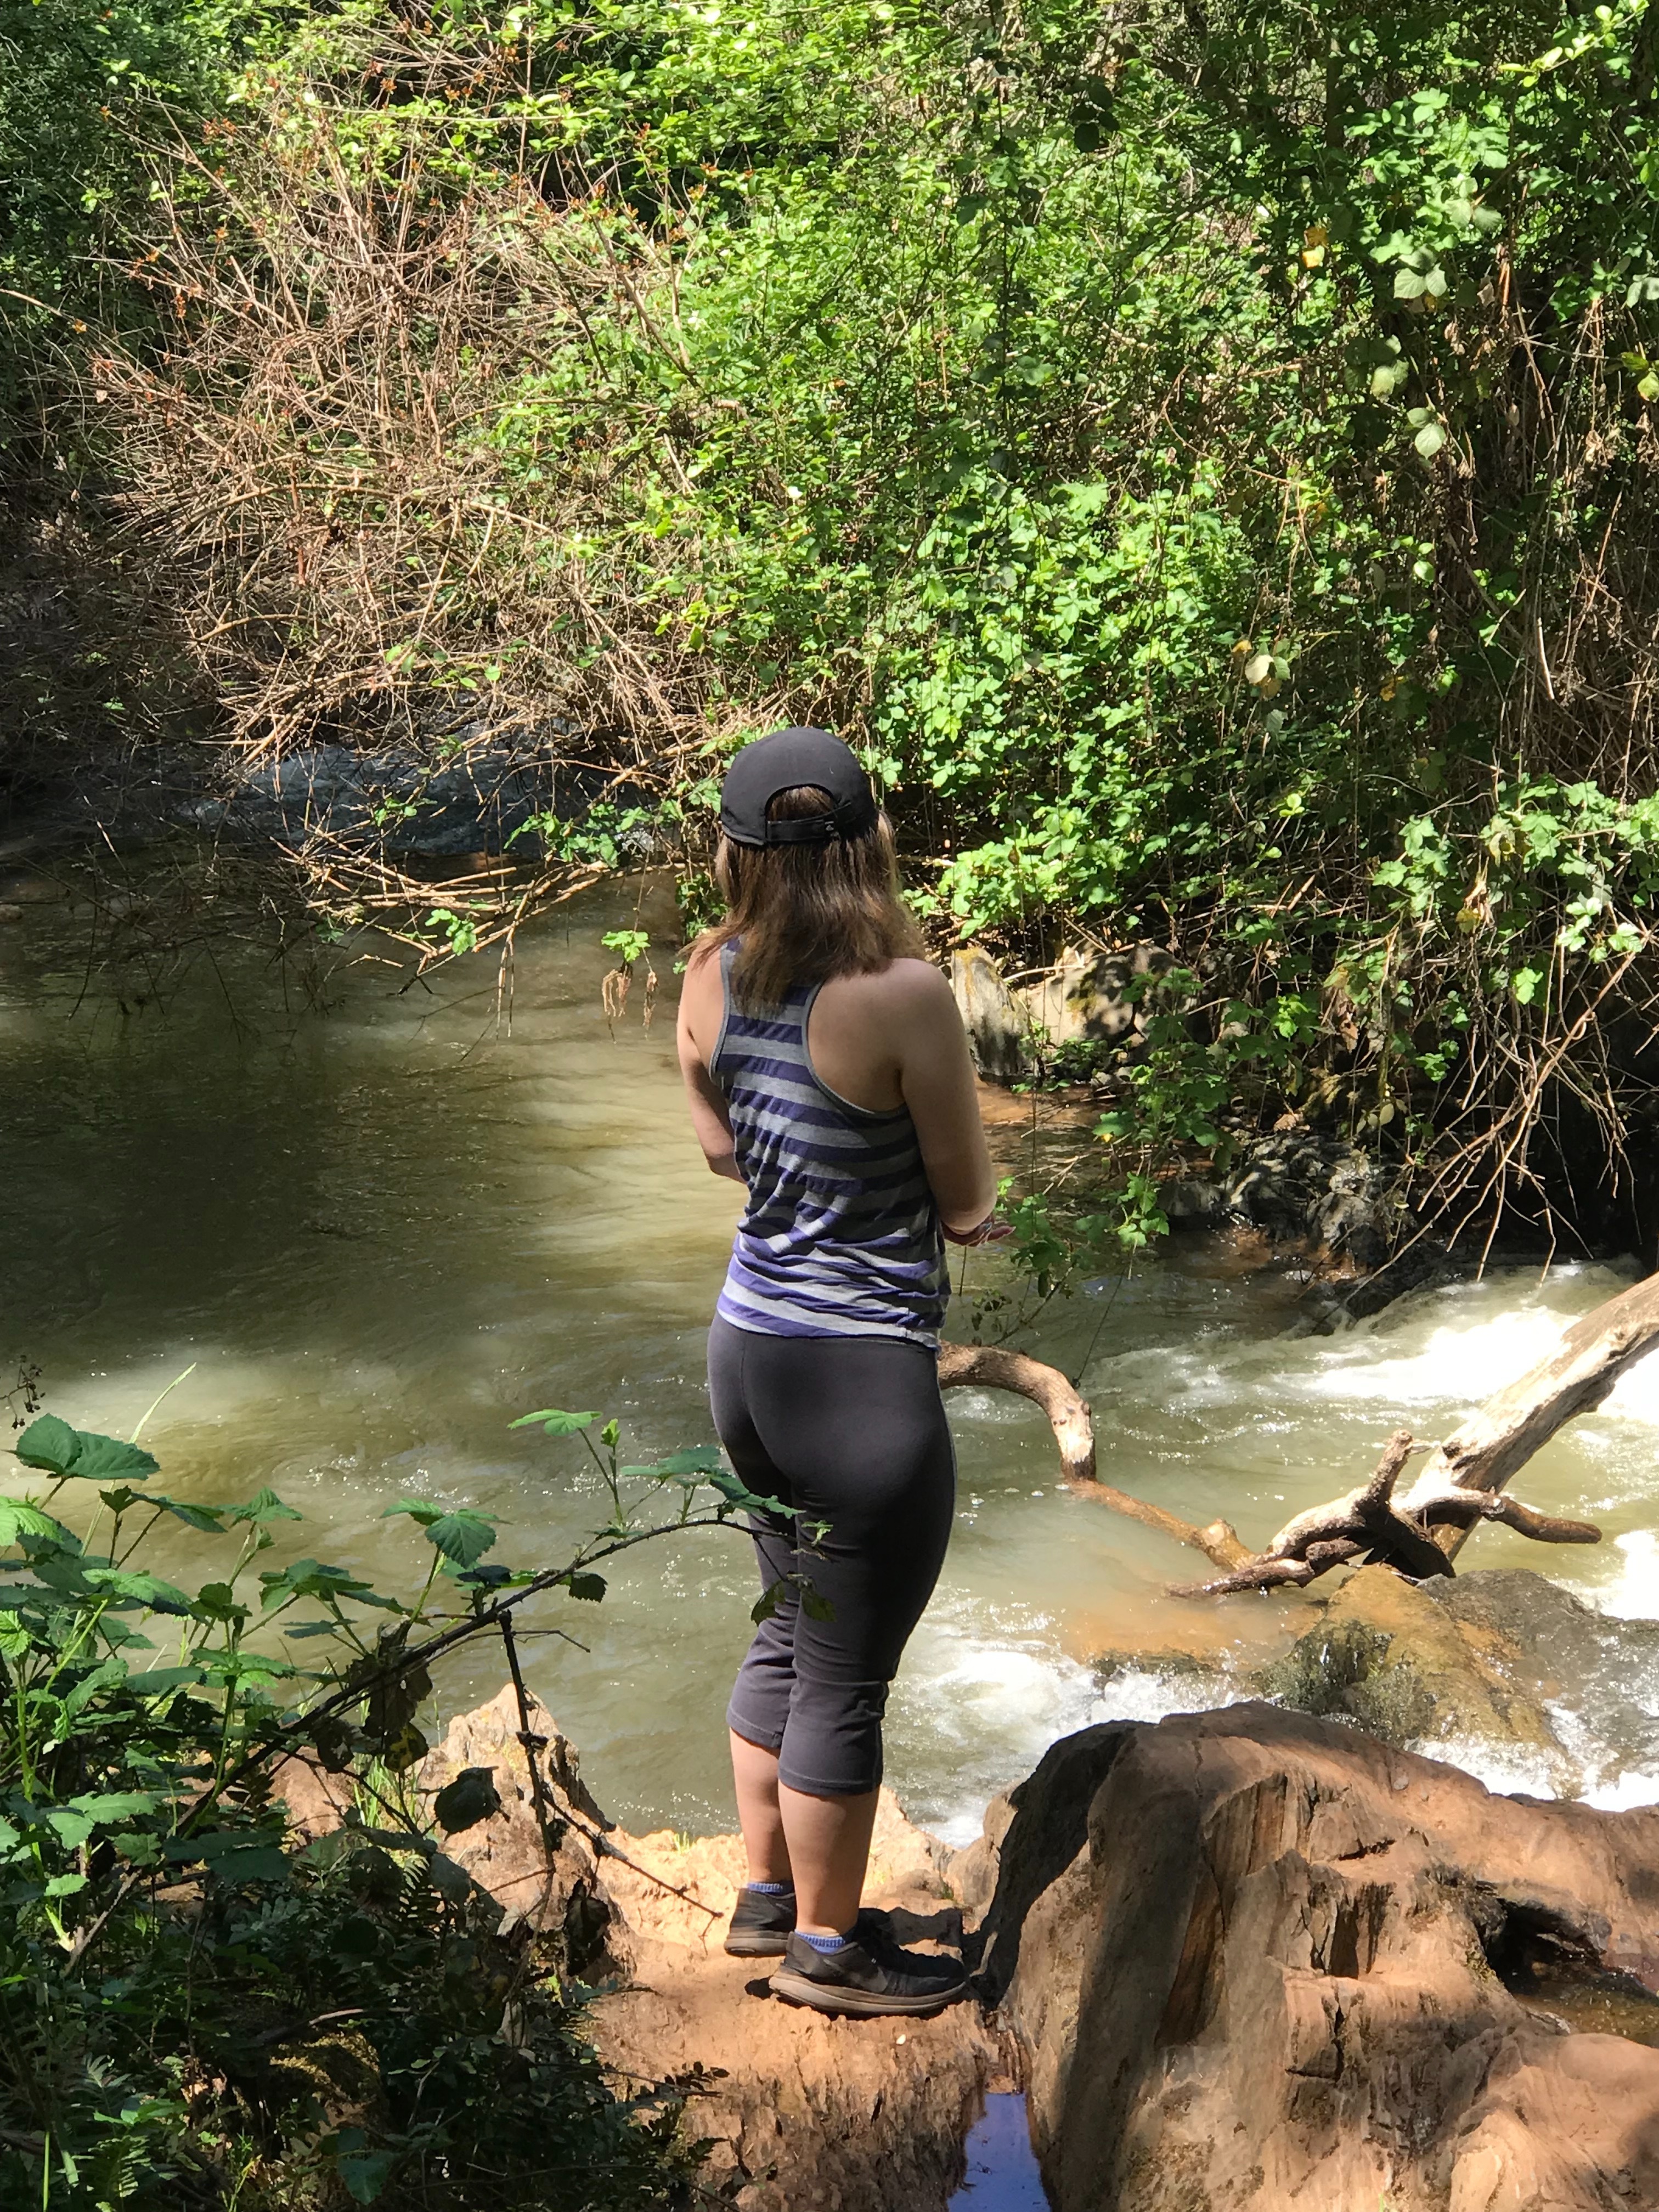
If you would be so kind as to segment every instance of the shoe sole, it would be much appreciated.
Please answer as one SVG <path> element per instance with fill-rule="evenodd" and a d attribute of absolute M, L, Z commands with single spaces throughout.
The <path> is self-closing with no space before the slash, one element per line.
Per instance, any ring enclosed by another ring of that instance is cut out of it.
<path fill-rule="evenodd" d="M 945 1990 L 909 1997 L 880 1994 L 817 1981 L 792 1971 L 772 1975 L 769 1985 L 773 1993 L 787 2001 L 830 2014 L 860 2016 L 898 2015 L 915 2016 L 934 2013 L 970 1994 L 967 1981 Z"/>
<path fill-rule="evenodd" d="M 787 1940 L 786 1936 L 769 1936 L 762 1934 L 731 1936 L 724 1942 L 723 1948 L 729 1955 L 743 1958 L 781 1957 L 787 1954 Z"/>

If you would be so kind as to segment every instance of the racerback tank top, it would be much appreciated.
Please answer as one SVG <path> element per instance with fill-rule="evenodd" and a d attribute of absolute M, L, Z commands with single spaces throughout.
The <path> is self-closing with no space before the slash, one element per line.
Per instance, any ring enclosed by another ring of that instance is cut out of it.
<path fill-rule="evenodd" d="M 866 1110 L 831 1091 L 818 1077 L 807 1045 L 807 1026 L 818 985 L 795 987 L 777 1006 L 747 1010 L 733 999 L 731 972 L 738 945 L 728 942 L 720 951 L 725 1012 L 710 1070 L 727 1099 L 737 1163 L 749 1190 L 717 1311 L 732 1325 L 757 1334 L 803 1337 L 885 1336 L 936 1347 L 949 1294 L 945 1243 L 909 1110 Z"/>

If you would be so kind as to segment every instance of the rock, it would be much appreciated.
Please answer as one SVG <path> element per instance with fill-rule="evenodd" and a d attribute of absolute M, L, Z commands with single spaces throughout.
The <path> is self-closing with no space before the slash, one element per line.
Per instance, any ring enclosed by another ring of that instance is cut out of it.
<path fill-rule="evenodd" d="M 1164 948 L 1144 944 L 1123 951 L 1085 953 L 1075 947 L 1064 947 L 1054 969 L 1020 993 L 1032 1020 L 1055 1045 L 1082 1040 L 1099 1043 L 1127 1043 L 1143 1027 L 1142 1003 L 1131 987 L 1147 977 L 1164 973 L 1174 965 L 1174 957 Z"/>
<path fill-rule="evenodd" d="M 1029 1060 L 1027 1036 L 1029 1023 L 1025 1009 L 1004 983 L 996 963 L 982 948 L 971 946 L 951 954 L 951 981 L 976 1068 L 988 1081 L 1012 1084 L 1025 1072 Z"/>
<path fill-rule="evenodd" d="M 8 902 L 0 902 L 0 926 L 21 923 L 24 918 L 24 909 L 21 905 Z"/>
<path fill-rule="evenodd" d="M 354 1802 L 353 1781 L 349 1774 L 336 1775 L 301 1758 L 288 1758 L 278 1762 L 271 1771 L 271 1795 L 287 1805 L 290 1826 L 302 1840 L 310 1842 L 342 1826 L 345 1812 Z"/>
<path fill-rule="evenodd" d="M 599 1868 L 611 1826 L 580 1778 L 575 1751 L 547 1711 L 532 1698 L 528 1708 L 532 1733 L 544 1741 L 539 1758 L 550 1851 L 544 1844 L 514 1691 L 509 1684 L 485 1706 L 452 1720 L 441 1743 L 422 1762 L 416 1778 L 418 1791 L 428 1801 L 467 1768 L 489 1771 L 501 1806 L 496 1814 L 444 1839 L 444 1853 L 507 1909 L 507 1928 L 521 1919 L 539 1934 L 556 1934 L 568 1966 L 586 1971 L 617 1958 L 617 1905 Z"/>
<path fill-rule="evenodd" d="M 1080 1042 L 1129 1044 L 1139 1030 L 1140 1006 L 1128 994 L 1133 981 L 1170 967 L 1173 957 L 1157 946 L 1143 945 L 1124 952 L 1086 954 L 1073 947 L 1064 947 L 1054 966 L 1026 987 L 1011 988 L 986 949 L 972 945 L 951 955 L 951 981 L 979 1072 L 989 1081 L 1012 1084 L 1036 1065 L 1033 1039 L 1055 1046 Z"/>
<path fill-rule="evenodd" d="M 738 1838 L 726 1835 L 684 1844 L 668 1832 L 637 1838 L 613 1832 L 602 1874 L 624 1927 L 631 1971 L 629 1986 L 601 1997 L 592 2009 L 593 2042 L 609 2068 L 629 2086 L 718 2069 L 701 2087 L 687 2125 L 713 2142 L 708 2178 L 732 2183 L 744 2211 L 940 2212 L 961 2168 L 961 2142 L 987 2086 L 1009 2063 L 1004 2043 L 972 2002 L 957 2005 L 930 2020 L 834 2021 L 769 1997 L 765 1961 L 729 1960 L 719 1947 L 745 1868 Z M 900 1939 L 925 1948 L 960 1943 L 960 1911 L 946 1896 L 941 1867 L 953 1856 L 907 1821 L 890 1791 L 882 1791 L 866 1899 L 892 1911 Z"/>
<path fill-rule="evenodd" d="M 48 877 L 30 874 L 8 878 L 0 881 L 0 902 L 13 907 L 54 903 L 65 899 L 69 895 L 66 886 Z"/>
<path fill-rule="evenodd" d="M 235 839 L 290 842 L 317 833 L 353 846 L 439 857 L 498 851 L 552 798 L 552 771 L 526 749 L 498 742 L 473 742 L 442 765 L 411 751 L 395 749 L 367 754 L 343 745 L 325 744 L 290 752 L 256 769 L 221 799 L 196 801 L 189 811 L 196 823 Z"/>
<path fill-rule="evenodd" d="M 1352 1575 L 1326 1605 L 1321 1623 L 1256 1678 L 1275 1700 L 1317 1715 L 1345 1717 L 1389 1744 L 1432 1752 L 1437 1744 L 1458 1741 L 1465 1758 L 1478 1753 L 1546 1775 L 1558 1794 L 1572 1798 L 1659 1764 L 1659 1720 L 1641 1700 L 1640 1685 L 1659 1664 L 1659 1623 L 1610 1620 L 1531 1569 L 1483 1570 L 1415 1585 L 1377 1565 Z M 1594 1716 L 1595 1744 L 1560 1705 L 1570 1686 L 1575 1709 Z"/>
<path fill-rule="evenodd" d="M 1054 1746 L 1030 1780 L 988 1815 L 987 1838 L 962 1863 L 980 1890 L 996 1867 L 985 1924 L 985 1980 L 1026 2052 L 1034 2137 L 1056 2212 L 1597 2212 L 1659 2203 L 1659 2051 L 1610 2033 L 1577 2033 L 1535 1993 L 1540 1971 L 1616 1981 L 1643 2005 L 1659 1978 L 1659 1809 L 1620 1814 L 1492 1796 L 1470 1776 L 1303 1715 L 1253 1704 L 1158 1723 L 1105 1725 Z"/>
<path fill-rule="evenodd" d="M 1264 1673 L 1261 1686 L 1275 1699 L 1318 1716 L 1347 1717 L 1381 1740 L 1403 1749 L 1456 1736 L 1553 1752 L 1559 1748 L 1547 1715 L 1529 1681 L 1519 1646 L 1498 1631 L 1464 1619 L 1435 1600 L 1428 1584 L 1413 1584 L 1382 1565 L 1353 1574 L 1325 1605 L 1322 1620 Z M 1525 1573 L 1527 1582 L 1541 1586 L 1543 1577 Z"/>

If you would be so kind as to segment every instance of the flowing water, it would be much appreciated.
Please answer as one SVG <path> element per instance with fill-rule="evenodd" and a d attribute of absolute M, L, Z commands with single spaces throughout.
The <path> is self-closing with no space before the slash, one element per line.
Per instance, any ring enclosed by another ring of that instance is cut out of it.
<path fill-rule="evenodd" d="M 556 1563 L 599 1516 L 579 1445 L 508 1428 L 523 1411 L 555 1405 L 616 1414 L 631 1458 L 710 1440 L 702 1340 L 723 1267 L 738 1194 L 708 1176 L 686 1129 L 674 1066 L 670 980 L 648 1030 L 635 1001 L 614 1030 L 600 1012 L 601 932 L 632 920 L 637 893 L 621 886 L 571 906 L 520 941 L 508 1025 L 501 1019 L 494 958 L 460 963 L 410 989 L 392 964 L 343 957 L 322 1012 L 295 1000 L 280 964 L 258 946 L 202 959 L 143 1012 L 121 1012 L 116 981 L 88 966 L 86 919 L 70 902 L 32 908 L 0 934 L 0 1136 L 9 1231 L 0 1267 L 0 1358 L 39 1361 L 49 1407 L 79 1424 L 126 1433 L 160 1389 L 191 1365 L 145 1431 L 176 1493 L 227 1499 L 269 1484 L 307 1516 L 289 1547 L 404 1588 L 426 1548 L 386 1507 L 406 1494 L 484 1506 L 502 1518 L 500 1558 Z M 1565 1267 L 1416 1296 L 1340 1337 L 1295 1334 L 1297 1284 L 1195 1239 L 1051 1314 L 1033 1348 L 1085 1376 L 1109 1479 L 1200 1522 L 1222 1513 L 1254 1538 L 1358 1478 L 1395 1425 L 1433 1436 L 1546 1351 L 1566 1322 L 1618 1286 L 1618 1269 Z M 959 1521 L 942 1586 L 913 1644 L 890 1707 L 889 1775 L 915 1817 L 965 1841 L 988 1795 L 1020 1775 L 1054 1736 L 1097 1717 L 1149 1717 L 1227 1699 L 1253 1658 L 1311 1616 L 1297 1595 L 1204 1605 L 1166 1595 L 1197 1563 L 1154 1534 L 1057 1490 L 1048 1431 L 1023 1401 L 961 1392 L 950 1400 L 962 1469 Z M 755 1590 L 741 1540 L 713 1533 L 641 1553 L 615 1571 L 608 1601 L 540 1614 L 581 1639 L 529 1645 L 534 1685 L 578 1743 L 598 1798 L 630 1826 L 704 1831 L 732 1823 L 720 1716 Z M 1609 1540 L 1547 1564 L 1613 1619 L 1659 1613 L 1659 1515 L 1650 1470 L 1659 1436 L 1659 1359 L 1540 1454 L 1521 1486 L 1538 1504 L 1599 1518 Z M 1645 1742 L 1604 1741 L 1564 1685 L 1562 1710 L 1579 1740 L 1584 1791 L 1609 1804 L 1659 1798 L 1659 1762 Z M 439 1686 L 450 1709 L 499 1686 L 498 1652 L 458 1659 Z M 1502 1532 L 1480 1534 L 1465 1564 L 1538 1565 L 1536 1548 Z M 171 1565 L 207 1579 L 213 1543 L 181 1534 Z M 1659 1717 L 1659 1680 L 1624 1685 L 1643 1713 Z M 1504 1768 L 1499 1784 L 1540 1788 L 1538 1774 Z"/>

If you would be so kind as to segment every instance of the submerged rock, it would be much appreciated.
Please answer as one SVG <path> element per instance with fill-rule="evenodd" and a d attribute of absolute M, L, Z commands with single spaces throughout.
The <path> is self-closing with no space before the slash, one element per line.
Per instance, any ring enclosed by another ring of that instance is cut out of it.
<path fill-rule="evenodd" d="M 1054 1747 L 1027 1783 L 994 1806 L 963 1871 L 988 1896 L 984 1978 L 1027 2052 L 1033 2133 L 1057 2212 L 1601 2212 L 1659 2203 L 1659 2051 L 1619 2034 L 1580 2033 L 1534 1994 L 1529 1975 L 1539 1957 L 1635 1992 L 1659 1984 L 1659 1810 L 1617 1814 L 1492 1796 L 1469 1776 L 1305 1716 L 1254 1704 L 1206 1715 L 1095 1728 Z"/>

